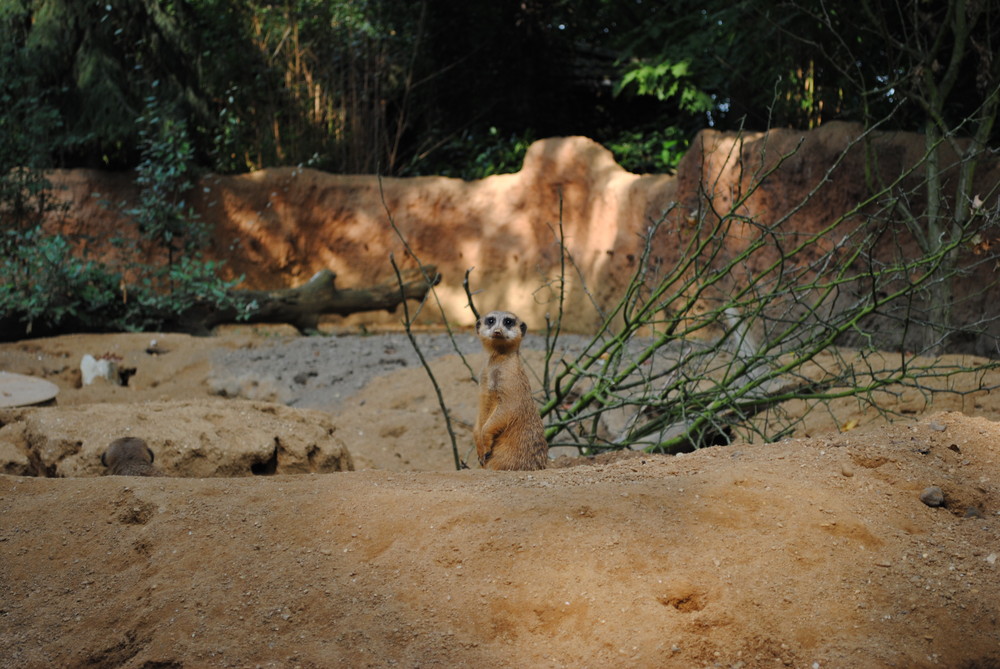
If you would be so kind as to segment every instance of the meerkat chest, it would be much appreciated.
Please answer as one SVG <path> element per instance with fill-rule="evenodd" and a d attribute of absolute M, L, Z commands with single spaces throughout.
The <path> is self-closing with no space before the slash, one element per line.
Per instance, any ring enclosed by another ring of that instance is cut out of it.
<path fill-rule="evenodd" d="M 481 378 L 482 389 L 490 393 L 498 393 L 502 389 L 504 376 L 502 369 L 496 366 L 488 366 Z"/>
<path fill-rule="evenodd" d="M 505 388 L 509 388 L 515 380 L 520 370 L 516 359 L 508 359 L 510 358 L 488 363 L 481 376 L 481 381 L 482 389 L 490 393 L 499 393 L 503 392 Z"/>
<path fill-rule="evenodd" d="M 491 392 L 499 392 L 502 387 L 503 389 L 505 373 L 502 367 L 493 367 L 490 371 L 487 381 L 488 386 Z"/>

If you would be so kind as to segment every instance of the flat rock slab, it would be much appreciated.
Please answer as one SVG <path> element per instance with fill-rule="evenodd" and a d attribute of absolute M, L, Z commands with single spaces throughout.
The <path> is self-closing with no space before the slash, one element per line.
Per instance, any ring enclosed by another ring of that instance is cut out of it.
<path fill-rule="evenodd" d="M 237 400 L 202 399 L 186 401 L 151 401 L 133 405 L 92 403 L 69 407 L 25 407 L 0 411 L 0 471 L 12 473 L 26 460 L 31 474 L 54 477 L 100 476 L 106 472 L 100 457 L 113 439 L 130 435 L 143 439 L 155 454 L 155 466 L 168 476 L 191 477 L 228 477 L 261 474 L 300 474 L 353 470 L 353 461 L 330 416 L 322 411 L 297 409 L 275 404 Z"/>
<path fill-rule="evenodd" d="M 36 405 L 45 403 L 54 399 L 59 391 L 58 386 L 46 380 L 30 376 L 0 371 L 0 408 Z"/>

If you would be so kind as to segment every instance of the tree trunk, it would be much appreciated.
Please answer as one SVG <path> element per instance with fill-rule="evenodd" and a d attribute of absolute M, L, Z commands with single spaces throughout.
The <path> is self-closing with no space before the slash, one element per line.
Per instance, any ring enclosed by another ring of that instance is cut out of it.
<path fill-rule="evenodd" d="M 237 304 L 247 305 L 245 309 L 232 306 L 217 308 L 205 305 L 197 305 L 180 315 L 175 322 L 168 325 L 167 329 L 199 335 L 206 335 L 217 325 L 233 323 L 289 323 L 302 332 L 315 331 L 322 316 L 330 314 L 347 315 L 360 312 L 384 310 L 393 312 L 402 301 L 404 292 L 406 299 L 423 299 L 429 289 L 441 279 L 434 265 L 403 271 L 403 293 L 396 280 L 361 289 L 338 289 L 335 285 L 336 274 L 327 269 L 322 270 L 300 287 L 269 291 L 231 291 Z"/>

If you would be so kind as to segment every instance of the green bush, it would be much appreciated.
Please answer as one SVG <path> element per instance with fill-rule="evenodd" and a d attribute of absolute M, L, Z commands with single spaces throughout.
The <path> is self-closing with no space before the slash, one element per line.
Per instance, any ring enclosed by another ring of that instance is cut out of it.
<path fill-rule="evenodd" d="M 485 178 L 491 175 L 517 172 L 521 169 L 527 149 L 537 138 L 530 129 L 522 133 L 504 133 L 494 126 L 482 133 L 468 132 L 445 144 L 437 151 L 435 161 L 429 159 L 412 166 L 413 170 L 405 174 L 432 174 L 472 180 Z M 595 137 L 613 153 L 617 162 L 630 172 L 664 174 L 673 173 L 690 144 L 690 134 L 679 126 L 660 128 L 646 128 L 618 133 L 607 138 Z"/>
<path fill-rule="evenodd" d="M 65 323 L 72 323 L 79 329 L 102 330 L 118 318 L 108 319 L 108 313 L 118 310 L 118 295 L 121 276 L 101 264 L 75 257 L 70 242 L 63 236 L 46 234 L 39 226 L 25 231 L 4 230 L 0 239 L 3 255 L 0 265 L 0 312 L 6 320 L 16 320 L 24 334 L 29 335 L 38 329 L 45 334 Z"/>
<path fill-rule="evenodd" d="M 680 161 L 690 144 L 690 137 L 680 127 L 667 127 L 662 129 L 649 129 L 624 132 L 605 142 L 606 146 L 614 155 L 617 162 L 630 172 L 639 173 L 667 174 L 675 171 Z"/>
<path fill-rule="evenodd" d="M 209 237 L 207 227 L 185 200 L 194 182 L 192 145 L 184 122 L 173 119 L 152 95 L 139 122 L 142 129 L 142 159 L 137 169 L 138 203 L 118 207 L 136 227 L 139 235 L 124 235 L 110 241 L 119 247 L 122 260 L 113 266 L 82 257 L 69 238 L 47 233 L 40 223 L 59 208 L 51 196 L 51 185 L 31 159 L 32 147 L 24 144 L 23 136 L 11 131 L 15 114 L 22 123 L 44 123 L 44 114 L 34 118 L 30 112 L 42 107 L 39 100 L 18 103 L 0 114 L 0 126 L 6 131 L 0 144 L 0 298 L 0 338 L 8 339 L 33 334 L 49 334 L 72 330 L 95 331 L 152 330 L 168 327 L 195 306 L 224 307 L 234 302 L 229 290 L 239 281 L 226 282 L 218 277 L 220 263 L 204 260 L 201 252 Z M 149 246 L 165 255 L 165 260 L 154 264 L 143 263 L 144 251 Z"/>
<path fill-rule="evenodd" d="M 127 259 L 123 274 L 134 278 L 126 288 L 131 296 L 122 314 L 121 329 L 156 329 L 172 322 L 195 306 L 224 307 L 234 302 L 229 290 L 240 280 L 224 281 L 217 275 L 222 263 L 203 260 L 203 249 L 209 241 L 209 229 L 189 204 L 187 198 L 195 182 L 194 146 L 184 121 L 163 107 L 155 95 L 147 97 L 143 115 L 139 119 L 142 155 L 137 170 L 136 184 L 140 187 L 139 202 L 131 206 L 123 204 L 119 207 L 137 227 L 141 241 L 137 243 L 133 237 L 118 240 Z M 148 265 L 137 261 L 144 243 L 166 254 L 166 262 Z"/>
<path fill-rule="evenodd" d="M 443 143 L 433 154 L 433 158 L 423 158 L 401 171 L 403 176 L 435 175 L 472 180 L 481 179 L 495 174 L 514 173 L 521 169 L 527 148 L 536 139 L 531 129 L 520 134 L 503 132 L 494 125 L 483 131 L 467 131 Z"/>

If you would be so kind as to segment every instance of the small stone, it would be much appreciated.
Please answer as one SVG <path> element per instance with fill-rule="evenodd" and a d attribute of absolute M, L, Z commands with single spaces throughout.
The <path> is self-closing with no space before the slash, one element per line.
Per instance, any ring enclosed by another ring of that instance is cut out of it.
<path fill-rule="evenodd" d="M 919 497 L 922 502 L 928 506 L 933 507 L 941 507 L 944 503 L 944 494 L 941 488 L 936 486 L 931 486 L 924 489 L 921 493 Z"/>
<path fill-rule="evenodd" d="M 841 466 L 841 472 L 842 476 L 847 477 L 853 477 L 854 473 L 853 469 L 845 464 Z"/>
<path fill-rule="evenodd" d="M 933 430 L 941 432 L 945 431 L 947 429 L 946 426 L 936 421 L 932 420 L 929 424 L 929 427 Z"/>
<path fill-rule="evenodd" d="M 983 513 L 979 509 L 975 507 L 968 507 L 964 514 L 964 518 L 970 518 L 983 519 L 984 517 Z"/>

